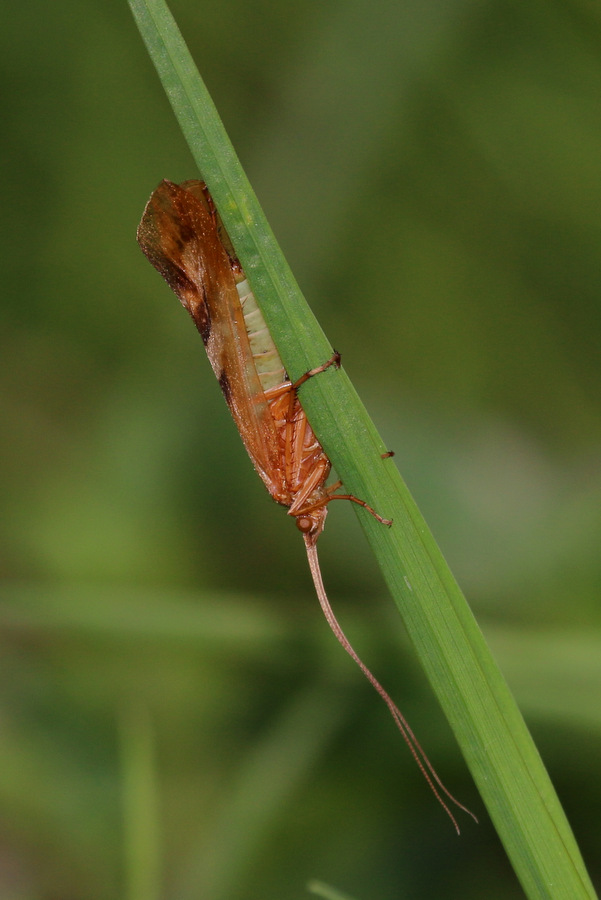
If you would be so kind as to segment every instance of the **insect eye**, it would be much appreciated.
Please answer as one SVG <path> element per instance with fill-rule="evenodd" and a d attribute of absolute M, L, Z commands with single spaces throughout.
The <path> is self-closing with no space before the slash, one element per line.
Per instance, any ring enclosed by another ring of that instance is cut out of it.
<path fill-rule="evenodd" d="M 296 519 L 297 526 L 301 532 L 305 533 L 309 533 L 313 528 L 314 523 L 310 517 L 306 516 L 302 516 Z"/>

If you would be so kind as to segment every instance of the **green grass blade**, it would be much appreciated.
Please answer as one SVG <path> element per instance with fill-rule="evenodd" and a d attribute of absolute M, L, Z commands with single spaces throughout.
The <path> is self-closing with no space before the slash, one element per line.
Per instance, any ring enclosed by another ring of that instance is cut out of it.
<path fill-rule="evenodd" d="M 449 720 L 500 837 L 528 897 L 573 900 L 595 896 L 567 820 L 517 706 L 448 567 L 392 461 L 380 459 L 385 448 L 344 371 L 331 369 L 303 386 L 302 400 L 314 429 L 348 490 L 372 504 L 382 515 L 395 519 L 392 529 L 383 528 L 361 509 L 359 516 L 427 675 Z M 161 0 L 129 0 L 132 11 L 203 178 L 208 184 L 292 379 L 328 358 L 332 350 L 306 304 L 274 238 L 170 12 Z"/>
<path fill-rule="evenodd" d="M 328 359 L 332 351 L 319 325 L 308 309 L 299 310 L 300 290 L 280 250 L 222 124 L 212 100 L 197 70 L 175 22 L 163 0 L 130 0 L 130 5 L 150 55 L 154 63 L 196 163 L 211 192 L 246 273 L 260 302 L 268 325 L 278 337 L 278 347 L 292 377 L 299 375 L 311 367 L 313 359 Z"/>

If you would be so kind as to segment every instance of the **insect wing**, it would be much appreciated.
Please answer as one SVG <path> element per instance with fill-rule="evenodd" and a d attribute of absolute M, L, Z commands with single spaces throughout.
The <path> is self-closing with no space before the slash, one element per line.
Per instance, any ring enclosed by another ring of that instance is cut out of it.
<path fill-rule="evenodd" d="M 222 244 L 210 213 L 198 196 L 165 179 L 153 193 L 144 212 L 137 235 L 142 250 L 152 264 L 163 277 L 191 315 L 202 337 L 213 369 L 254 466 L 272 494 L 279 493 L 280 454 L 276 429 L 255 367 L 245 326 L 243 313 L 228 255 Z"/>
<path fill-rule="evenodd" d="M 179 187 L 194 196 L 209 213 L 217 229 L 219 240 L 225 249 L 230 261 L 238 260 L 233 246 L 228 234 L 223 225 L 218 212 L 214 206 L 207 189 L 204 183 L 196 179 L 192 179 L 181 183 Z"/>

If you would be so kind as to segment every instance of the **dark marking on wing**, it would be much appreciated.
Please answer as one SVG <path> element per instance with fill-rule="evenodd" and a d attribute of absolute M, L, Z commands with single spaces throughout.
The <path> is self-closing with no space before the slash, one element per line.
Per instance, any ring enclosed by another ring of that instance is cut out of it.
<path fill-rule="evenodd" d="M 190 303 L 190 309 L 193 319 L 206 347 L 211 334 L 211 317 L 208 302 L 207 304 L 206 292 L 203 286 L 202 293 L 202 297 L 199 296 L 198 301 Z"/>
<path fill-rule="evenodd" d="M 219 376 L 218 381 L 227 403 L 231 408 L 233 400 L 231 386 L 227 374 L 223 370 Z"/>

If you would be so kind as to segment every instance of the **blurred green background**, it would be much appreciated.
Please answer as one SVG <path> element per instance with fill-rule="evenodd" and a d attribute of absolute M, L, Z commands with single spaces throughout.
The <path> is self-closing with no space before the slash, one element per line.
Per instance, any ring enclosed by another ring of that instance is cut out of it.
<path fill-rule="evenodd" d="M 314 596 L 299 534 L 253 473 L 191 322 L 137 248 L 134 234 L 145 203 L 158 181 L 198 176 L 124 0 L 32 2 L 5 9 L 0 24 L 2 71 L 2 429 L 0 781 L 0 894 L 4 900 L 293 900 L 307 896 L 307 882 L 318 878 L 357 899 L 522 897 L 450 732 L 416 663 L 351 510 L 336 505 L 320 544 L 322 568 L 333 605 L 354 644 L 402 707 L 445 782 L 482 819 L 479 828 L 466 823 L 460 840 L 428 791 L 380 702 L 332 638 Z M 525 713 L 595 880 L 600 876 L 601 755 L 601 413 L 601 15 L 594 4 L 407 0 L 278 3 L 235 0 L 172 0 L 171 7 L 300 284 L 365 401 L 451 564 Z"/>

